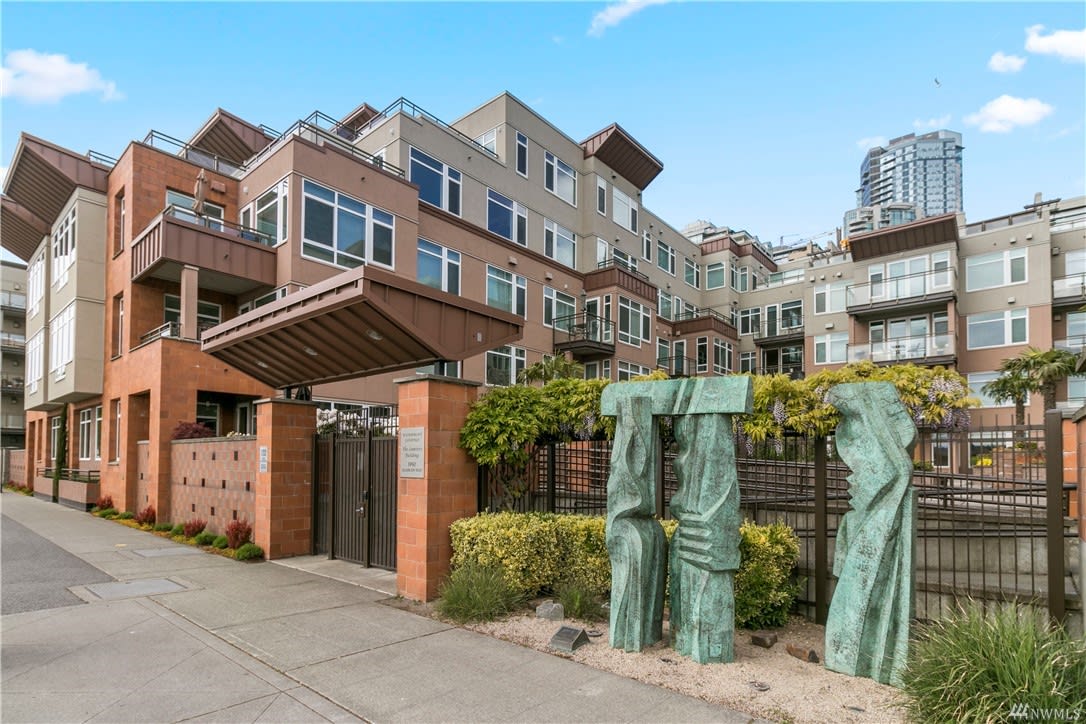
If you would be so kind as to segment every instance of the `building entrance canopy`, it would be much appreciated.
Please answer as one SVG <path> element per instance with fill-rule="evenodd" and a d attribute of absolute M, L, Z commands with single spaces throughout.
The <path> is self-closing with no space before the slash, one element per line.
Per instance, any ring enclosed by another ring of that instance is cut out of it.
<path fill-rule="evenodd" d="M 412 368 L 442 360 L 461 360 L 521 339 L 524 318 L 399 277 L 389 272 L 366 265 L 341 274 L 204 331 L 202 349 L 267 384 L 279 388 L 323 383 Z"/>

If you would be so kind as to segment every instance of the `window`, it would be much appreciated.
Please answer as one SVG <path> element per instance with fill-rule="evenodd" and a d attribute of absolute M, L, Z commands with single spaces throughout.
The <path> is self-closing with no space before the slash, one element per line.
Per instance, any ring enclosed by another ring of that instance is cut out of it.
<path fill-rule="evenodd" d="M 718 338 L 714 338 L 714 372 L 717 374 L 726 374 L 733 372 L 733 348 L 731 344 Z"/>
<path fill-rule="evenodd" d="M 1076 276 L 1086 274 L 1086 250 L 1072 250 L 1065 253 L 1064 263 L 1065 267 L 1064 272 L 1065 276 Z"/>
<path fill-rule="evenodd" d="M 111 457 L 111 461 L 119 461 L 121 457 L 122 441 L 121 430 L 122 408 L 120 399 L 113 399 L 110 404 L 111 406 L 111 436 L 112 434 Z"/>
<path fill-rule="evenodd" d="M 224 217 L 224 208 L 217 204 L 205 201 L 202 209 L 195 209 L 196 202 L 195 198 L 181 192 L 167 189 L 166 196 L 166 207 L 174 206 L 173 216 L 193 224 L 204 225 L 220 232 L 223 228 L 222 221 Z"/>
<path fill-rule="evenodd" d="M 846 295 L 847 281 L 842 281 L 816 287 L 814 297 L 815 308 L 814 314 L 822 314 L 840 312 L 844 311 L 846 307 Z"/>
<path fill-rule="evenodd" d="M 56 380 L 60 380 L 65 377 L 68 364 L 72 362 L 75 330 L 74 323 L 75 302 L 72 302 L 51 320 L 49 329 L 50 335 L 50 370 Z"/>
<path fill-rule="evenodd" d="M 742 373 L 756 373 L 756 362 L 757 352 L 742 352 L 740 355 L 740 367 L 739 371 Z"/>
<path fill-rule="evenodd" d="M 55 459 L 59 446 L 59 441 L 61 422 L 61 416 L 59 415 L 50 418 L 50 448 L 49 453 L 50 457 Z"/>
<path fill-rule="evenodd" d="M 666 368 L 668 360 L 670 356 L 670 343 L 668 340 L 661 338 L 657 338 L 657 365 Z"/>
<path fill-rule="evenodd" d="M 238 305 L 238 313 L 242 314 L 265 305 L 283 298 L 288 294 L 288 287 L 285 285 L 274 290 L 243 303 Z"/>
<path fill-rule="evenodd" d="M 734 261 L 730 265 L 731 286 L 734 291 L 745 292 L 749 290 L 750 274 L 749 268 L 744 266 L 739 266 Z"/>
<path fill-rule="evenodd" d="M 568 331 L 569 327 L 576 312 L 575 300 L 573 296 L 545 286 L 544 291 L 544 326 L 557 328 Z"/>
<path fill-rule="evenodd" d="M 409 151 L 410 161 L 410 181 L 419 185 L 419 199 L 458 216 L 461 212 L 461 172 L 414 148 Z"/>
<path fill-rule="evenodd" d="M 527 211 L 524 206 L 488 188 L 488 206 L 487 227 L 489 231 L 526 247 Z"/>
<path fill-rule="evenodd" d="M 287 241 L 288 227 L 287 220 L 288 198 L 288 181 L 285 179 L 258 197 L 254 205 L 255 215 L 255 229 L 266 237 L 274 245 Z M 243 214 L 242 226 L 249 226 L 248 221 Z"/>
<path fill-rule="evenodd" d="M 971 350 L 1015 344 L 1025 344 L 1028 340 L 1028 322 L 1026 309 L 1006 310 L 1008 311 L 976 314 L 967 316 L 967 348 Z"/>
<path fill-rule="evenodd" d="M 197 300 L 197 331 L 199 332 L 216 325 L 222 321 L 222 310 L 221 305 L 209 302 Z M 171 294 L 164 294 L 164 322 L 180 325 L 181 309 L 181 301 L 179 296 Z"/>
<path fill-rule="evenodd" d="M 618 363 L 618 381 L 627 381 L 636 376 L 648 375 L 651 371 L 649 368 L 633 363 L 620 360 Z"/>
<path fill-rule="evenodd" d="M 605 180 L 601 177 L 597 177 L 597 196 L 596 200 L 597 212 L 602 215 L 606 215 L 606 207 L 607 185 Z"/>
<path fill-rule="evenodd" d="M 1067 385 L 1068 389 L 1067 396 L 1067 400 L 1072 406 L 1077 408 L 1086 402 L 1086 375 L 1075 375 L 1067 377 Z"/>
<path fill-rule="evenodd" d="M 43 345 L 45 329 L 40 329 L 27 341 L 26 352 L 26 390 L 28 394 L 36 393 L 43 374 Z"/>
<path fill-rule="evenodd" d="M 761 309 L 757 307 L 741 310 L 739 314 L 739 331 L 740 335 L 748 335 L 757 333 L 760 327 Z"/>
<path fill-rule="evenodd" d="M 701 278 L 701 265 L 696 263 L 692 259 L 684 257 L 684 279 L 685 283 L 695 288 L 700 288 Z"/>
<path fill-rule="evenodd" d="M 197 400 L 196 409 L 195 422 L 205 425 L 218 436 L 220 429 L 220 405 L 216 402 L 201 401 Z"/>
<path fill-rule="evenodd" d="M 124 250 L 124 241 L 126 217 L 126 206 L 124 189 L 123 189 L 114 196 L 114 233 L 113 254 L 115 255 Z"/>
<path fill-rule="evenodd" d="M 460 378 L 460 361 L 453 361 L 442 360 L 422 367 L 416 368 L 416 374 L 429 374 L 455 378 Z"/>
<path fill-rule="evenodd" d="M 672 303 L 672 295 L 659 289 L 658 290 L 658 300 L 657 313 L 660 318 L 668 320 L 673 320 Z"/>
<path fill-rule="evenodd" d="M 125 351 L 124 306 L 123 294 L 113 297 L 113 330 L 111 356 L 116 357 L 120 355 Z"/>
<path fill-rule="evenodd" d="M 303 235 L 302 256 L 347 268 L 354 268 L 367 262 L 388 268 L 393 268 L 394 218 L 392 214 L 305 179 L 303 185 Z"/>
<path fill-rule="evenodd" d="M 718 262 L 710 264 L 706 267 L 706 289 L 709 290 L 721 288 L 725 286 L 725 271 L 723 262 Z"/>
<path fill-rule="evenodd" d="M 52 236 L 52 284 L 55 289 L 66 284 L 68 277 L 68 269 L 75 260 L 76 228 L 76 210 L 74 205 L 69 213 L 59 222 Z"/>
<path fill-rule="evenodd" d="M 611 376 L 611 360 L 608 359 L 601 362 L 589 362 L 584 364 L 585 375 L 585 379 L 605 379 L 610 380 Z"/>
<path fill-rule="evenodd" d="M 1015 249 L 970 257 L 966 259 L 966 291 L 975 291 L 1026 282 L 1027 276 L 1026 249 Z"/>
<path fill-rule="evenodd" d="M 45 251 L 43 250 L 30 264 L 27 272 L 28 294 L 27 319 L 37 314 L 41 307 L 41 303 L 44 298 L 44 281 Z"/>
<path fill-rule="evenodd" d="M 556 260 L 570 267 L 576 267 L 576 237 L 573 232 L 545 218 L 544 223 L 544 251 L 546 256 Z"/>
<path fill-rule="evenodd" d="M 487 131 L 475 139 L 475 142 L 496 156 L 497 154 L 497 128 L 494 128 Z"/>
<path fill-rule="evenodd" d="M 421 283 L 439 290 L 458 295 L 460 290 L 460 266 L 461 256 L 459 252 L 444 247 L 419 237 L 417 244 L 417 280 Z"/>
<path fill-rule="evenodd" d="M 845 362 L 847 358 L 848 332 L 820 336 L 815 338 L 815 364 L 829 364 Z"/>
<path fill-rule="evenodd" d="M 525 134 L 518 132 L 516 134 L 516 171 L 521 175 L 527 177 L 528 173 L 528 140 Z"/>
<path fill-rule="evenodd" d="M 652 261 L 652 256 L 653 244 L 650 232 L 646 230 L 643 235 L 642 254 L 642 258 L 650 262 Z"/>
<path fill-rule="evenodd" d="M 696 369 L 697 373 L 704 373 L 708 371 L 708 337 L 698 337 L 696 340 Z"/>
<path fill-rule="evenodd" d="M 659 268 L 674 276 L 675 274 L 675 266 L 676 258 L 675 251 L 668 244 L 658 240 L 657 245 L 657 264 Z"/>
<path fill-rule="evenodd" d="M 982 407 L 999 407 L 1014 406 L 1014 402 L 1010 400 L 998 401 L 983 392 L 984 385 L 997 379 L 1000 377 L 1000 373 L 993 371 L 991 372 L 984 372 L 968 373 L 966 376 L 971 395 L 979 400 Z M 1026 405 L 1029 404 L 1027 395 Z"/>
<path fill-rule="evenodd" d="M 630 256 L 616 247 L 612 249 L 612 256 L 615 265 L 636 272 L 638 268 L 638 262 L 636 258 Z"/>
<path fill-rule="evenodd" d="M 618 333 L 619 341 L 637 347 L 641 346 L 642 341 L 647 342 L 651 341 L 651 313 L 648 308 L 639 303 L 619 295 L 619 316 Z"/>
<path fill-rule="evenodd" d="M 526 278 L 505 271 L 496 267 L 487 265 L 487 304 L 494 307 L 522 316 L 526 316 Z"/>
<path fill-rule="evenodd" d="M 571 205 L 576 206 L 576 186 L 577 180 L 576 173 L 572 167 L 565 163 L 549 152 L 545 152 L 545 188 L 561 198 Z"/>
<path fill-rule="evenodd" d="M 615 223 L 637 234 L 637 221 L 638 205 L 628 196 L 616 187 L 613 190 L 612 217 Z"/>
<path fill-rule="evenodd" d="M 100 440 L 102 413 L 101 406 L 87 408 L 79 411 L 79 460 L 100 459 Z"/>
<path fill-rule="evenodd" d="M 525 368 L 525 349 L 509 346 L 503 346 L 486 353 L 486 362 L 485 381 L 487 385 L 496 385 L 501 386 L 515 384 L 519 373 Z"/>

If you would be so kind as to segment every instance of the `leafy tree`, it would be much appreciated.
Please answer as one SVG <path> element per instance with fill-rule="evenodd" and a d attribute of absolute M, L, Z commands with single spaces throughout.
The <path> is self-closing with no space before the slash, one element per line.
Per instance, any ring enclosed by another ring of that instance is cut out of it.
<path fill-rule="evenodd" d="M 544 432 L 555 440 L 588 440 L 614 437 L 614 418 L 602 416 L 600 412 L 600 399 L 604 388 L 610 383 L 606 380 L 598 379 L 587 380 L 566 378 L 549 381 L 543 388 L 541 417 Z"/>
<path fill-rule="evenodd" d="M 538 440 L 543 432 L 543 391 L 539 388 L 519 385 L 494 388 L 472 405 L 460 434 L 460 445 L 479 465 L 490 467 L 489 485 L 491 497 L 501 509 L 512 509 L 518 499 L 528 491 L 529 483 L 527 478 L 528 446 Z"/>
<path fill-rule="evenodd" d="M 554 380 L 578 378 L 583 378 L 584 368 L 581 364 L 568 359 L 563 355 L 555 355 L 551 356 L 544 356 L 542 360 L 523 369 L 518 375 L 517 382 L 523 384 L 538 382 L 546 383 Z"/>

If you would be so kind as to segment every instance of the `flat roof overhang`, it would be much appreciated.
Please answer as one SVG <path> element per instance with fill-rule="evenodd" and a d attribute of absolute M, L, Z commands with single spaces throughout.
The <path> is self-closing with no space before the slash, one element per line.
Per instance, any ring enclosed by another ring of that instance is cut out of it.
<path fill-rule="evenodd" d="M 440 360 L 461 360 L 521 339 L 524 320 L 518 316 L 396 276 L 385 270 L 364 266 L 343 273 L 209 329 L 203 333 L 202 349 L 266 384 L 278 388 L 325 383 L 416 367 Z"/>
<path fill-rule="evenodd" d="M 956 213 L 951 213 L 939 216 L 925 218 L 906 224 L 892 226 L 852 237 L 849 241 L 849 249 L 854 261 L 861 261 L 901 252 L 910 251 L 951 242 L 958 244 L 959 234 Z"/>

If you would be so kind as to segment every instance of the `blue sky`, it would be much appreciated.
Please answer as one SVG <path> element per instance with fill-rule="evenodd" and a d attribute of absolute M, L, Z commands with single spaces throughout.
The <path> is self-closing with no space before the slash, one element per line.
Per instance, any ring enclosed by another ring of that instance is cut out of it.
<path fill-rule="evenodd" d="M 627 3 L 114 3 L 3 3 L 0 37 L 3 58 L 0 166 L 6 168 L 22 129 L 80 152 L 92 149 L 114 156 L 152 129 L 187 139 L 219 105 L 251 121 L 282 129 L 316 109 L 338 117 L 364 101 L 381 109 L 402 95 L 448 121 L 507 89 L 578 141 L 616 120 L 664 162 L 665 170 L 644 193 L 645 205 L 677 227 L 698 218 L 752 232 L 768 243 L 791 242 L 835 228 L 854 201 L 861 161 L 868 146 L 904 134 L 944 127 L 964 133 L 964 199 L 970 221 L 1017 211 L 1039 190 L 1048 198 L 1086 194 L 1086 4 L 1070 3 L 720 3 L 641 0 Z"/>

